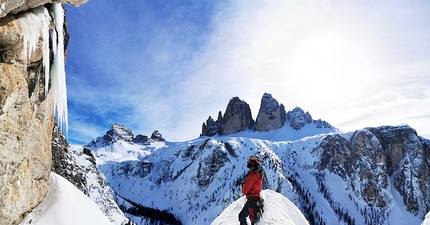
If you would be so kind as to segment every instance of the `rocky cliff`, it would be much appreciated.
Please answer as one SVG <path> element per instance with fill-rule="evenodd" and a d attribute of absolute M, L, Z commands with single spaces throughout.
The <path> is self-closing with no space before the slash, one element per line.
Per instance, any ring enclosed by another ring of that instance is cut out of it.
<path fill-rule="evenodd" d="M 23 216 L 38 204 L 46 194 L 48 186 L 47 182 L 51 166 L 51 137 L 54 124 L 54 104 L 49 77 L 49 67 L 53 60 L 48 57 L 53 54 L 52 48 L 57 44 L 51 44 L 53 39 L 57 40 L 57 30 L 64 30 L 55 26 L 54 19 L 55 14 L 51 9 L 59 5 L 43 5 L 47 3 L 59 3 L 64 1 L 8 1 L 0 3 L 0 177 L 0 221 L 4 224 L 17 224 Z M 78 5 L 86 1 L 75 0 L 77 1 L 65 1 L 74 5 Z"/>
<path fill-rule="evenodd" d="M 320 171 L 327 170 L 341 178 L 345 183 L 345 191 L 350 193 L 350 201 L 354 202 L 365 201 L 368 208 L 373 208 L 374 212 L 361 211 L 363 218 L 367 218 L 371 221 L 383 224 L 389 217 L 389 209 L 396 201 L 395 195 L 389 192 L 398 192 L 402 202 L 405 206 L 407 211 L 419 218 L 423 219 L 425 215 L 430 209 L 429 198 L 430 191 L 429 180 L 430 176 L 429 151 L 429 141 L 418 136 L 415 130 L 408 126 L 381 126 L 383 127 L 367 128 L 353 132 L 350 137 L 338 135 L 328 135 L 314 152 L 321 156 L 316 168 Z M 324 187 L 328 175 L 316 176 L 321 179 L 320 186 L 321 191 L 328 188 Z M 334 201 L 330 204 L 337 205 Z M 379 216 L 372 215 L 376 212 Z M 326 196 L 327 192 L 322 194 Z"/>
<path fill-rule="evenodd" d="M 277 100 L 273 98 L 271 94 L 265 93 L 262 98 L 260 107 L 255 126 L 255 130 L 264 132 L 266 131 L 275 130 L 280 128 L 284 126 L 286 115 L 285 108 L 282 104 L 280 105 Z"/>
<path fill-rule="evenodd" d="M 229 102 L 223 117 L 220 111 L 216 122 L 210 116 L 208 119 L 202 126 L 202 131 L 201 136 L 212 136 L 217 134 L 222 135 L 226 135 L 236 133 L 241 131 L 253 129 L 254 125 L 254 121 L 252 115 L 249 105 L 244 101 L 237 97 L 233 97 Z"/>

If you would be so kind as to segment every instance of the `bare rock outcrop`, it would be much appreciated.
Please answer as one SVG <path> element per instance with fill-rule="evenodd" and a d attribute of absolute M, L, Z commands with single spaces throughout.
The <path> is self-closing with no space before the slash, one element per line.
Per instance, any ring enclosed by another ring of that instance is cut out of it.
<path fill-rule="evenodd" d="M 254 121 L 252 118 L 251 111 L 249 105 L 245 101 L 241 100 L 237 97 L 233 97 L 229 102 L 223 117 L 221 121 L 221 134 L 226 135 L 236 133 L 248 129 L 252 129 L 254 125 Z"/>
<path fill-rule="evenodd" d="M 264 132 L 278 129 L 284 126 L 284 122 L 286 117 L 285 107 L 281 104 L 281 106 L 277 101 L 277 100 L 273 98 L 271 94 L 265 93 L 262 98 L 260 108 L 259 113 L 256 119 L 255 128 L 256 131 Z"/>
<path fill-rule="evenodd" d="M 29 212 L 40 203 L 46 194 L 48 187 L 48 180 L 52 162 L 51 141 L 54 122 L 54 102 L 50 84 L 46 77 L 44 65 L 50 65 L 50 61 L 44 61 L 50 53 L 42 50 L 49 48 L 46 44 L 55 32 L 56 28 L 52 18 L 54 14 L 43 6 L 33 9 L 29 8 L 53 2 L 59 3 L 61 1 L 1 1 L 0 6 L 0 179 L 0 224 L 18 224 L 25 214 Z M 83 1 L 69 1 L 76 5 Z M 35 41 L 29 44 L 28 40 Z"/>
<path fill-rule="evenodd" d="M 82 172 L 78 170 L 78 166 L 76 162 L 69 152 L 69 145 L 65 136 L 62 130 L 58 126 L 54 126 L 52 136 L 52 162 L 51 171 L 52 171 L 65 178 L 85 194 L 88 195 L 87 180 L 86 176 Z"/>
<path fill-rule="evenodd" d="M 26 11 L 43 5 L 49 3 L 63 3 L 68 4 L 74 6 L 78 6 L 88 1 L 89 0 L 9 0 L 5 2 L 0 2 L 0 18 L 4 17 L 8 14 L 17 14 L 17 13 Z"/>
<path fill-rule="evenodd" d="M 2 178 L 0 182 L 0 221 L 7 222 L 4 224 L 14 224 L 18 222 L 24 214 L 36 206 L 42 200 L 46 193 L 48 188 L 48 180 L 51 164 L 51 140 L 52 128 L 54 124 L 53 105 L 52 95 L 50 93 L 47 98 L 40 101 L 32 102 L 31 100 L 38 92 L 30 92 L 28 88 L 28 84 L 26 80 L 27 74 L 13 66 L 8 64 L 0 63 L 0 150 L 0 174 Z M 42 85 L 38 82 L 35 84 L 40 87 Z"/>
<path fill-rule="evenodd" d="M 254 130 L 254 121 L 251 112 L 250 107 L 245 101 L 241 100 L 237 97 L 233 97 L 229 102 L 227 106 L 226 110 L 223 117 L 221 111 L 218 114 L 218 118 L 215 122 L 210 115 L 205 124 L 203 122 L 201 136 L 226 135 L 235 133 L 246 130 Z"/>
<path fill-rule="evenodd" d="M 357 131 L 348 139 L 339 135 L 328 135 L 321 144 L 315 151 L 321 151 L 321 159 L 317 167 L 320 171 L 327 170 L 337 175 L 348 182 L 350 186 L 346 188 L 358 198 L 362 198 L 370 207 L 375 206 L 384 211 L 395 200 L 387 194 L 386 190 L 391 188 L 390 185 L 397 190 L 402 198 L 407 210 L 416 216 L 423 218 L 426 213 L 430 210 L 430 205 L 427 200 L 430 196 L 430 185 L 429 187 L 430 170 L 429 141 L 418 136 L 415 130 L 406 125 L 404 126 L 385 126 L 365 129 Z"/>

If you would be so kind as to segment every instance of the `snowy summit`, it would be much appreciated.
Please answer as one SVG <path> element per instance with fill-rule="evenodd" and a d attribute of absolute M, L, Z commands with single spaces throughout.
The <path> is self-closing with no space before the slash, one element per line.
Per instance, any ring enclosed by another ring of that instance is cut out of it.
<path fill-rule="evenodd" d="M 258 225 L 274 225 L 287 224 L 302 225 L 309 224 L 308 222 L 301 212 L 290 200 L 286 198 L 282 195 L 276 192 L 269 190 L 264 190 L 260 193 L 264 200 L 264 213 L 261 219 L 258 223 Z M 223 211 L 210 225 L 224 225 L 239 224 L 238 215 L 246 201 L 246 197 L 244 196 L 234 202 Z M 247 223 L 250 224 L 249 218 Z"/>

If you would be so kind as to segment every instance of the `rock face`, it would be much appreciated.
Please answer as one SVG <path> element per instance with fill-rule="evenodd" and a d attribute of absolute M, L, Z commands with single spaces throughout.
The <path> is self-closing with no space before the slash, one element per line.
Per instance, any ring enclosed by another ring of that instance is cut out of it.
<path fill-rule="evenodd" d="M 220 135 L 226 135 L 235 133 L 246 130 L 252 130 L 254 126 L 254 122 L 249 105 L 245 101 L 241 100 L 237 97 L 233 97 L 229 102 L 226 109 L 224 116 L 221 116 L 221 112 L 219 112 L 217 121 L 214 121 L 210 116 L 208 119 L 202 126 L 202 131 L 201 136 L 212 136 L 217 134 Z"/>
<path fill-rule="evenodd" d="M 202 131 L 201 136 L 208 136 L 221 135 L 221 128 L 222 114 L 220 110 L 218 114 L 218 118 L 215 122 L 212 117 L 209 116 L 209 117 L 206 122 L 202 124 Z"/>
<path fill-rule="evenodd" d="M 289 122 L 289 125 L 294 129 L 298 130 L 305 126 L 308 123 L 312 122 L 312 119 L 309 113 L 305 113 L 301 108 L 297 107 L 287 113 L 287 118 Z"/>
<path fill-rule="evenodd" d="M 252 129 L 254 125 L 254 121 L 252 118 L 251 111 L 249 105 L 245 101 L 241 100 L 237 97 L 233 97 L 229 102 L 223 117 L 221 121 L 221 134 L 226 135 L 239 132 L 248 129 Z"/>
<path fill-rule="evenodd" d="M 265 93 L 262 98 L 258 116 L 257 117 L 255 125 L 255 130 L 264 132 L 278 129 L 284 126 L 284 122 L 286 117 L 286 114 L 284 106 L 279 104 L 276 99 L 273 98 L 271 94 Z"/>
<path fill-rule="evenodd" d="M 78 171 L 78 166 L 73 158 L 69 152 L 69 145 L 64 135 L 64 134 L 58 126 L 54 126 L 52 137 L 52 163 L 51 170 L 61 176 L 65 178 L 85 194 L 88 195 L 87 182 L 86 178 L 82 172 Z"/>
<path fill-rule="evenodd" d="M 122 125 L 114 123 L 112 126 L 111 130 L 107 131 L 105 136 L 104 137 L 106 141 L 110 143 L 115 142 L 119 140 L 123 140 L 127 142 L 132 142 L 134 137 L 133 133 L 129 129 Z"/>
<path fill-rule="evenodd" d="M 428 185 L 430 181 L 430 166 L 429 145 L 428 140 L 418 137 L 415 130 L 407 126 L 392 127 L 390 126 L 381 126 L 383 127 L 372 128 L 356 131 L 349 140 L 338 135 L 331 136 L 327 136 L 320 146 L 322 151 L 321 158 L 318 168 L 321 171 L 327 169 L 332 173 L 336 174 L 344 180 L 348 180 L 349 185 L 348 189 L 358 198 L 362 198 L 371 207 L 375 206 L 384 211 L 394 200 L 387 192 L 390 188 L 390 179 L 392 179 L 392 185 L 399 193 L 403 198 L 407 211 L 418 217 L 423 218 L 430 209 L 430 204 L 427 200 L 430 196 L 430 186 Z M 362 215 L 366 217 L 370 215 Z"/>
<path fill-rule="evenodd" d="M 51 144 L 52 131 L 54 124 L 54 104 L 51 86 L 46 87 L 47 82 L 45 72 L 44 64 L 49 64 L 49 60 L 44 62 L 45 56 L 51 53 L 42 50 L 47 48 L 43 37 L 49 38 L 50 34 L 54 34 L 56 28 L 52 21 L 52 14 L 43 6 L 29 11 L 21 12 L 34 6 L 43 4 L 42 1 L 1 1 L 0 6 L 0 150 L 0 220 L 2 224 L 17 224 L 27 212 L 31 211 L 43 198 L 47 192 L 49 175 L 52 161 Z M 24 42 L 28 37 L 39 37 L 31 39 L 37 43 Z M 8 14 L 8 12 L 18 13 L 14 15 Z M 47 25 L 49 28 L 43 29 L 43 25 Z M 74 1 L 75 5 L 82 1 Z M 46 36 L 43 31 L 49 31 Z"/>
<path fill-rule="evenodd" d="M 29 9 L 35 8 L 39 6 L 41 6 L 48 3 L 64 3 L 75 6 L 78 6 L 88 1 L 89 0 L 60 0 L 56 1 L 52 0 L 9 0 L 6 2 L 1 2 L 0 5 L 0 18 L 4 17 L 8 14 L 16 14 L 20 12 L 26 11 Z"/>

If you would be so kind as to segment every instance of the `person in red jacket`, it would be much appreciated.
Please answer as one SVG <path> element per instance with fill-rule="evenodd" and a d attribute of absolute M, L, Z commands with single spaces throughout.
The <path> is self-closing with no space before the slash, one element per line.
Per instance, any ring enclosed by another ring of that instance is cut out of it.
<path fill-rule="evenodd" d="M 262 184 L 264 176 L 262 171 L 260 168 L 260 164 L 262 161 L 259 155 L 253 155 L 248 159 L 247 166 L 250 170 L 246 177 L 246 181 L 242 183 L 242 193 L 247 197 L 247 201 L 239 214 L 240 225 L 247 225 L 246 218 L 249 216 L 252 225 L 259 221 L 258 209 L 258 205 L 260 201 L 260 193 L 262 189 Z"/>

